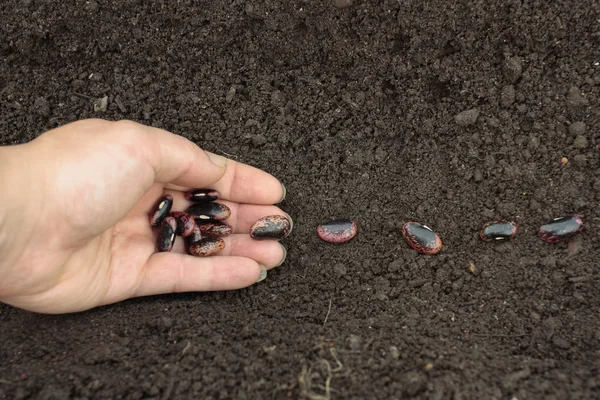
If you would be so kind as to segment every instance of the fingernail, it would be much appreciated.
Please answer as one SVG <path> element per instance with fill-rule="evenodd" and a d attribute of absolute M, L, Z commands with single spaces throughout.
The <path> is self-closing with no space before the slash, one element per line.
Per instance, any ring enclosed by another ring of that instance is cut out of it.
<path fill-rule="evenodd" d="M 279 264 L 275 266 L 277 267 L 281 266 L 285 261 L 287 256 L 287 250 L 284 246 L 280 244 L 282 248 L 283 252 L 283 256 Z"/>
<path fill-rule="evenodd" d="M 205 152 L 212 163 L 220 167 L 225 167 L 227 163 L 227 159 L 226 158 L 207 151 L 205 151 Z"/>
<path fill-rule="evenodd" d="M 263 281 L 267 276 L 267 271 L 265 266 L 261 264 L 259 264 L 260 270 L 260 275 L 257 281 L 257 283 Z"/>
<path fill-rule="evenodd" d="M 291 235 L 294 226 L 294 222 L 290 215 L 284 212 L 284 213 L 290 222 L 290 226 L 289 233 L 288 232 L 287 236 Z"/>
<path fill-rule="evenodd" d="M 287 194 L 287 190 L 284 184 L 281 184 L 283 190 L 283 194 L 282 197 L 277 204 L 283 202 L 285 199 Z"/>

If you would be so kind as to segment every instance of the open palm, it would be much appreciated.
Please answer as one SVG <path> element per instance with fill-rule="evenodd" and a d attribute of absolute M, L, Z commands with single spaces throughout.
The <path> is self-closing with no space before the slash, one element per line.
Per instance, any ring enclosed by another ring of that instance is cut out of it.
<path fill-rule="evenodd" d="M 269 269 L 281 264 L 286 250 L 276 241 L 254 241 L 248 234 L 250 226 L 262 216 L 285 213 L 274 205 L 284 197 L 286 191 L 276 178 L 261 170 L 208 153 L 184 138 L 162 130 L 126 121 L 85 120 L 67 125 L 44 134 L 28 144 L 1 149 L 3 190 L 8 194 L 0 212 L 0 300 L 20 308 L 47 313 L 75 312 L 133 297 L 176 292 L 239 289 L 255 283 L 261 274 L 261 267 Z M 231 208 L 231 216 L 227 221 L 233 228 L 233 234 L 224 238 L 227 247 L 215 256 L 200 258 L 186 254 L 183 240 L 178 237 L 171 253 L 156 253 L 156 231 L 150 227 L 149 214 L 159 198 L 166 192 L 174 196 L 173 211 L 184 211 L 190 204 L 182 194 L 190 188 L 209 188 L 218 190 L 222 196 L 221 202 Z"/>

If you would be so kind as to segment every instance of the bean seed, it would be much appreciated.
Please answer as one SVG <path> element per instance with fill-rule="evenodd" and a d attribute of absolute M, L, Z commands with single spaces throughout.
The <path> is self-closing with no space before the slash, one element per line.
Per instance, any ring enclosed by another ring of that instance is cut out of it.
<path fill-rule="evenodd" d="M 187 237 L 191 235 L 196 225 L 194 218 L 190 217 L 186 212 L 177 211 L 169 213 L 169 215 L 175 218 L 177 222 L 176 234 L 183 237 Z"/>
<path fill-rule="evenodd" d="M 195 219 L 203 221 L 219 221 L 224 220 L 230 217 L 231 211 L 226 205 L 214 202 L 209 202 L 207 203 L 203 203 L 195 204 L 188 208 L 187 213 Z"/>
<path fill-rule="evenodd" d="M 199 228 L 202 235 L 206 237 L 217 237 L 230 235 L 233 231 L 233 228 L 229 225 L 224 223 L 218 222 L 205 222 L 196 218 L 196 224 Z"/>
<path fill-rule="evenodd" d="M 482 228 L 480 232 L 480 238 L 485 241 L 506 240 L 512 238 L 516 235 L 518 230 L 516 222 L 500 221 L 492 221 L 485 224 Z"/>
<path fill-rule="evenodd" d="M 538 236 L 544 241 L 550 243 L 555 243 L 567 240 L 581 232 L 583 228 L 583 220 L 577 215 L 560 217 L 548 222 L 541 226 L 538 232 Z"/>
<path fill-rule="evenodd" d="M 157 241 L 157 247 L 159 252 L 169 252 L 172 248 L 175 241 L 176 236 L 175 232 L 177 228 L 177 223 L 174 217 L 168 216 L 162 220 L 159 231 Z"/>
<path fill-rule="evenodd" d="M 152 212 L 150 220 L 151 226 L 155 227 L 160 225 L 163 219 L 170 213 L 173 203 L 173 197 L 169 194 L 165 194 L 156 205 Z"/>
<path fill-rule="evenodd" d="M 440 238 L 432 229 L 427 226 L 417 222 L 406 222 L 402 228 L 402 234 L 409 246 L 422 254 L 433 255 L 438 253 L 442 247 L 442 242 Z"/>
<path fill-rule="evenodd" d="M 184 196 L 186 199 L 193 202 L 202 203 L 214 201 L 220 198 L 220 194 L 217 190 L 211 189 L 194 189 L 185 193 Z"/>
<path fill-rule="evenodd" d="M 218 252 L 225 248 L 225 241 L 221 238 L 208 238 L 206 239 L 202 239 L 201 241 L 193 243 L 189 246 L 189 253 L 194 256 L 203 257 L 209 256 Z"/>
<path fill-rule="evenodd" d="M 274 215 L 270 216 L 265 216 L 254 223 L 250 229 L 250 235 L 254 240 L 272 239 L 281 240 L 288 236 L 291 232 L 293 228 L 293 224 L 291 220 L 284 216 L 280 215 Z"/>
<path fill-rule="evenodd" d="M 188 236 L 188 242 L 191 244 L 201 241 L 203 238 L 199 226 L 196 224 L 190 236 Z"/>
<path fill-rule="evenodd" d="M 339 219 L 317 226 L 317 234 L 322 240 L 333 243 L 344 243 L 350 241 L 357 233 L 357 225 L 355 221 L 348 219 Z"/>

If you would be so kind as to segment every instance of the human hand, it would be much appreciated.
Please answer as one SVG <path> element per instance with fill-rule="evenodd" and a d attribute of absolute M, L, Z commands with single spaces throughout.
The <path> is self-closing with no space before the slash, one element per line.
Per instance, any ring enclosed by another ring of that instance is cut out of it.
<path fill-rule="evenodd" d="M 127 121 L 83 120 L 49 131 L 27 144 L 0 148 L 0 301 L 34 312 L 51 313 L 75 312 L 140 296 L 179 292 L 239 289 L 254 284 L 265 271 L 283 263 L 286 251 L 277 241 L 254 241 L 248 234 L 250 226 L 262 216 L 286 213 L 274 205 L 285 197 L 285 190 L 278 180 L 266 172 L 204 151 L 183 137 L 158 129 Z M 220 191 L 223 204 L 231 208 L 231 216 L 226 222 L 233 227 L 233 235 L 224 237 L 226 248 L 215 256 L 200 258 L 187 254 L 183 240 L 177 240 L 171 252 L 156 252 L 156 232 L 150 225 L 149 216 L 158 199 L 166 192 L 174 196 L 173 211 L 186 210 L 191 204 L 182 195 L 189 188 L 210 188 Z"/>

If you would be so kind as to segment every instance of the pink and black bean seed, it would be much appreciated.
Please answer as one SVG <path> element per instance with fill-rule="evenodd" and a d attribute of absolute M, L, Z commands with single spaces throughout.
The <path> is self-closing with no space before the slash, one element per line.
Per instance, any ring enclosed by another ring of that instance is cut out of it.
<path fill-rule="evenodd" d="M 200 203 L 211 202 L 216 200 L 220 198 L 220 194 L 217 190 L 209 189 L 196 189 L 188 191 L 184 195 L 185 199 L 192 202 L 196 202 Z"/>
<path fill-rule="evenodd" d="M 160 252 L 167 252 L 171 251 L 176 237 L 177 222 L 174 217 L 166 216 L 161 222 L 158 235 L 157 242 L 157 250 Z"/>
<path fill-rule="evenodd" d="M 177 220 L 177 225 L 176 234 L 183 237 L 187 237 L 191 235 L 196 225 L 194 218 L 190 217 L 186 212 L 175 211 L 168 214 Z"/>
<path fill-rule="evenodd" d="M 324 224 L 320 224 L 317 228 L 317 234 L 322 240 L 333 243 L 344 243 L 350 241 L 357 233 L 357 225 L 355 221 L 348 219 L 337 219 Z"/>
<path fill-rule="evenodd" d="M 217 237 L 230 235 L 233 231 L 232 227 L 229 225 L 218 221 L 206 222 L 196 218 L 196 224 L 201 234 L 205 237 Z"/>
<path fill-rule="evenodd" d="M 480 238 L 485 241 L 506 240 L 513 238 L 517 233 L 518 230 L 516 222 L 502 221 L 492 221 L 485 224 L 480 231 Z"/>
<path fill-rule="evenodd" d="M 207 203 L 201 203 L 195 204 L 188 208 L 187 213 L 195 219 L 203 221 L 220 221 L 225 220 L 231 216 L 231 210 L 226 205 L 214 202 L 209 202 Z"/>
<path fill-rule="evenodd" d="M 201 241 L 203 238 L 201 231 L 198 225 L 196 224 L 193 229 L 192 233 L 187 239 L 190 244 Z"/>
<path fill-rule="evenodd" d="M 272 239 L 281 240 L 289 236 L 293 228 L 292 221 L 286 217 L 281 215 L 273 215 L 269 216 L 265 216 L 254 223 L 250 229 L 250 235 L 253 239 L 260 240 Z"/>
<path fill-rule="evenodd" d="M 433 255 L 438 253 L 442 248 L 442 242 L 437 233 L 427 226 L 417 222 L 406 222 L 402 228 L 402 234 L 408 245 L 421 254 Z"/>
<path fill-rule="evenodd" d="M 202 241 L 191 243 L 188 250 L 191 255 L 199 257 L 206 257 L 221 251 L 225 248 L 225 241 L 221 238 L 207 238 L 200 240 Z"/>
<path fill-rule="evenodd" d="M 173 198 L 171 194 L 166 194 L 159 200 L 154 208 L 150 218 L 150 222 L 153 227 L 159 226 L 162 221 L 170 212 L 173 205 Z"/>
<path fill-rule="evenodd" d="M 546 223 L 541 226 L 538 232 L 540 239 L 549 243 L 558 243 L 570 239 L 582 231 L 584 223 L 580 216 L 571 215 L 553 219 L 553 220 Z"/>

